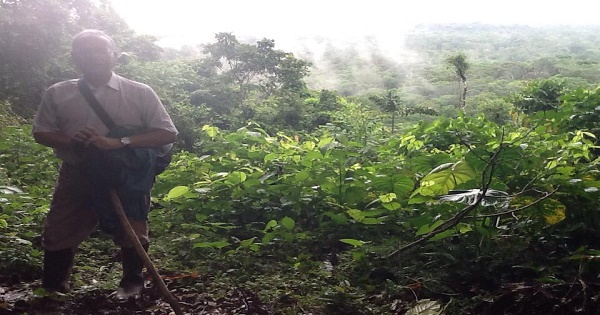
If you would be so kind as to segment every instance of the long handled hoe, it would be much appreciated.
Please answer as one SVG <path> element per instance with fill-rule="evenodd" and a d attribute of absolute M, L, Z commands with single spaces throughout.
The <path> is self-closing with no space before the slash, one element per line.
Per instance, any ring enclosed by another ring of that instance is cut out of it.
<path fill-rule="evenodd" d="M 110 190 L 110 197 L 115 209 L 116 214 L 127 236 L 134 245 L 135 250 L 138 255 L 143 261 L 144 265 L 150 273 L 153 279 L 158 286 L 163 296 L 172 308 L 176 315 L 184 315 L 176 299 L 173 297 L 158 273 L 156 269 L 133 230 L 126 216 L 121 202 L 115 190 Z"/>

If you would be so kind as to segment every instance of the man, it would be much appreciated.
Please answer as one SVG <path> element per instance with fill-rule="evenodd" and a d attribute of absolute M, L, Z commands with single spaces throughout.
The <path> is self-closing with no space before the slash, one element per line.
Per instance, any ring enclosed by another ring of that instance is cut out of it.
<path fill-rule="evenodd" d="M 76 68 L 82 75 L 82 83 L 88 86 L 100 104 L 116 125 L 133 129 L 143 128 L 141 133 L 121 138 L 107 138 L 108 128 L 97 115 L 78 89 L 77 80 L 62 81 L 47 89 L 33 122 L 33 135 L 36 142 L 54 149 L 56 154 L 62 161 L 49 212 L 45 220 L 42 242 L 44 249 L 44 265 L 42 285 L 48 291 L 68 292 L 70 288 L 68 283 L 75 250 L 97 226 L 98 216 L 90 200 L 97 198 L 98 190 L 91 184 L 83 166 L 85 152 L 104 152 L 125 147 L 138 148 L 155 148 L 158 155 L 165 154 L 176 139 L 178 133 L 171 119 L 154 91 L 147 85 L 126 79 L 113 73 L 117 55 L 115 43 L 107 34 L 97 30 L 84 30 L 74 37 L 72 43 L 72 59 Z M 123 267 L 123 277 L 120 281 L 117 296 L 123 298 L 140 293 L 143 287 L 142 262 L 124 233 L 118 232 L 113 235 L 115 243 L 122 247 Z M 147 220 L 128 218 L 136 235 L 146 249 L 149 243 Z M 148 192 L 142 205 L 149 209 L 150 199 Z"/>

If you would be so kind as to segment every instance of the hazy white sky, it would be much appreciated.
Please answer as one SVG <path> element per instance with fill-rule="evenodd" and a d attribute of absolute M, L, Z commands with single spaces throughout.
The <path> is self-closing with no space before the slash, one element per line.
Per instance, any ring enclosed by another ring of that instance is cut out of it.
<path fill-rule="evenodd" d="M 370 36 L 377 38 L 394 38 L 417 23 L 441 23 L 478 22 L 494 24 L 600 24 L 600 0 L 571 0 L 567 1 L 547 0 L 412 0 L 408 1 L 380 0 L 345 0 L 311 0 L 295 1 L 273 0 L 229 0 L 211 1 L 189 0 L 111 0 L 113 6 L 129 25 L 139 33 L 155 35 L 160 39 L 159 44 L 177 48 L 184 44 L 193 45 L 212 42 L 216 32 L 231 32 L 239 38 L 247 36 L 274 39 L 278 48 L 284 49 L 296 39 L 320 36 L 348 40 Z"/>

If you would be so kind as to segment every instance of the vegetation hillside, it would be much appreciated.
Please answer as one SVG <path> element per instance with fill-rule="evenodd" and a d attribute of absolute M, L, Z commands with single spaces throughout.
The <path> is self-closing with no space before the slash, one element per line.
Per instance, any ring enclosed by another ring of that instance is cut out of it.
<path fill-rule="evenodd" d="M 278 49 L 275 40 L 241 41 L 232 33 L 217 33 L 213 42 L 178 50 L 159 47 L 152 36 L 134 33 L 105 1 L 77 0 L 0 1 L 0 277 L 0 314 L 168 314 L 172 311 L 150 278 L 143 297 L 118 302 L 112 295 L 120 275 L 119 254 L 107 235 L 98 231 L 79 247 L 72 279 L 73 291 L 65 295 L 49 294 L 40 288 L 42 250 L 39 241 L 59 162 L 50 149 L 33 143 L 30 122 L 45 87 L 76 75 L 69 62 L 70 38 L 83 28 L 99 28 L 113 35 L 122 50 L 116 72 L 148 84 L 156 90 L 181 131 L 171 166 L 158 177 L 152 195 L 150 258 L 185 312 L 195 314 L 592 314 L 598 313 L 600 238 L 598 150 L 600 94 L 598 27 L 546 27 L 473 25 L 422 25 L 404 38 L 406 50 L 396 57 L 380 51 L 324 45 L 323 55 L 308 51 L 296 54 Z"/>

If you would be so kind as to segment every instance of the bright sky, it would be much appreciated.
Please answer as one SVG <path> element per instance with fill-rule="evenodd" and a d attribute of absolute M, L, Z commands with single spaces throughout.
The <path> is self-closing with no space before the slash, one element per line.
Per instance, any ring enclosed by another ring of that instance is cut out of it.
<path fill-rule="evenodd" d="M 491 24 L 525 24 L 532 25 L 555 24 L 600 24 L 600 0 L 504 0 L 500 1 L 482 0 L 371 0 L 367 1 L 315 0 L 290 1 L 278 0 L 231 0 L 211 1 L 189 0 L 111 0 L 115 9 L 137 33 L 158 36 L 160 45 L 178 48 L 183 44 L 194 45 L 213 42 L 214 34 L 220 32 L 232 32 L 238 39 L 246 37 L 275 39 L 276 48 L 285 50 L 292 46 L 294 41 L 304 38 L 324 37 L 350 41 L 371 36 L 381 42 L 398 36 L 413 25 L 420 23 L 440 23 L 479 22 Z"/>

